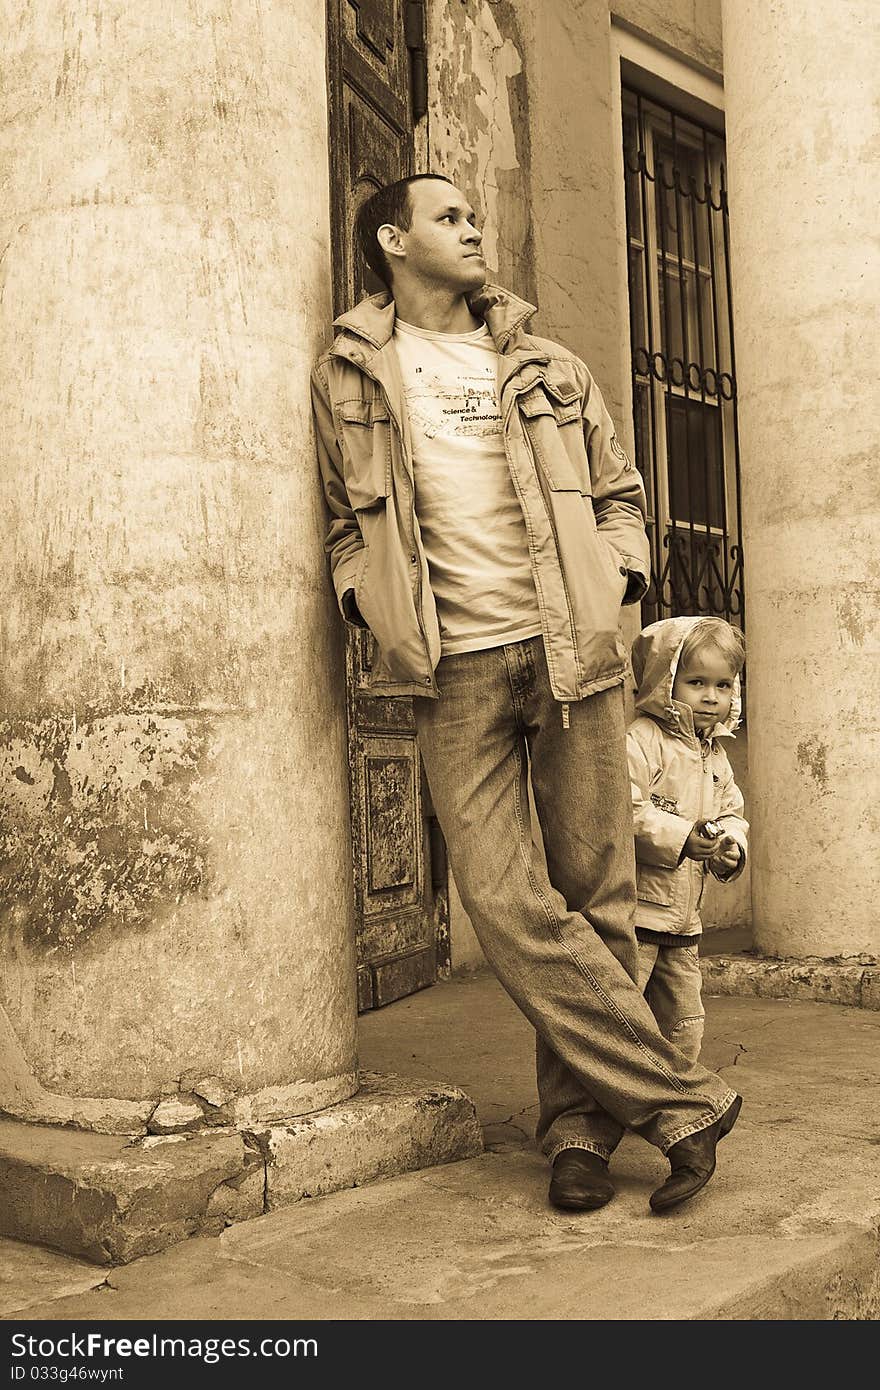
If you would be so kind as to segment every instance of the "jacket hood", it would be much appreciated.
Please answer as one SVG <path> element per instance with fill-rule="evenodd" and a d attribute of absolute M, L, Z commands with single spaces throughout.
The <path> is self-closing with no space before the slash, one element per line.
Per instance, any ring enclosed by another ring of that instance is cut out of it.
<path fill-rule="evenodd" d="M 536 307 L 497 285 L 487 284 L 466 297 L 473 315 L 484 319 L 500 352 L 506 352 L 517 333 L 537 311 Z M 355 334 L 380 350 L 391 338 L 394 330 L 395 307 L 391 290 L 386 290 L 360 301 L 354 308 L 335 318 L 334 327 Z"/>
<path fill-rule="evenodd" d="M 688 634 L 702 619 L 698 617 L 679 617 L 658 621 L 646 627 L 635 641 L 632 650 L 632 668 L 636 684 L 635 713 L 652 717 L 673 733 L 696 737 L 691 708 L 682 702 L 673 700 L 672 691 L 683 642 Z M 726 720 L 717 722 L 707 733 L 707 739 L 732 736 L 739 723 L 742 706 L 740 676 L 736 675 L 734 682 L 730 713 Z"/>

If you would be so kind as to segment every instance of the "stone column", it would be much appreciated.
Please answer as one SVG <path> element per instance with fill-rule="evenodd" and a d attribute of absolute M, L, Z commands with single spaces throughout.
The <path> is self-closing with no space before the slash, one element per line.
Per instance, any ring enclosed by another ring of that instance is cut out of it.
<path fill-rule="evenodd" d="M 146 1116 L 160 1096 L 197 1090 L 237 1118 L 259 1120 L 324 1108 L 356 1090 L 355 981 L 340 633 L 322 554 L 323 516 L 311 435 L 307 371 L 331 320 L 324 9 L 310 0 L 131 4 L 118 0 L 21 1 L 8 8 L 2 48 L 0 430 L 5 444 L 0 491 L 0 675 L 3 719 L 0 747 L 0 931 L 2 938 L 0 1108 L 114 1128 Z"/>
<path fill-rule="evenodd" d="M 876 126 L 871 107 L 878 58 L 876 7 L 868 0 L 774 0 L 724 0 L 724 54 L 747 600 L 749 761 L 752 771 L 752 880 L 756 943 L 768 955 L 826 957 L 878 952 L 877 865 L 880 860 L 880 729 L 877 716 L 877 674 L 880 669 L 880 541 L 876 396 L 878 264 L 876 249 Z"/>

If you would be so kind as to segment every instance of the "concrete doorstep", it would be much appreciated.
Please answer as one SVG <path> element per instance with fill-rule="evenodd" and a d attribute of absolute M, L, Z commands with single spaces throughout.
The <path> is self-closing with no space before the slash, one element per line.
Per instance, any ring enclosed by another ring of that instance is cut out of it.
<path fill-rule="evenodd" d="M 810 1000 L 880 1011 L 880 967 L 853 962 L 832 963 L 820 961 L 763 958 L 752 955 L 718 956 L 703 954 L 700 964 L 705 989 L 713 994 L 786 1000 Z"/>
<path fill-rule="evenodd" d="M 866 955 L 833 959 L 812 958 L 792 959 L 764 956 L 754 947 L 750 928 L 735 927 L 707 930 L 703 935 L 700 945 L 700 960 L 704 990 L 710 994 L 789 1000 L 811 1000 L 880 1011 L 880 964 L 876 957 Z"/>
<path fill-rule="evenodd" d="M 455 1087 L 402 1081 L 399 1077 L 364 1072 L 357 1095 L 323 1111 L 246 1130 L 216 1129 L 194 1133 L 132 1138 L 0 1120 L 0 1234 L 49 1246 L 100 1263 L 123 1263 L 161 1250 L 196 1233 L 217 1234 L 229 1223 L 252 1218 L 285 1204 L 419 1168 L 473 1156 L 482 1150 L 481 1132 L 471 1100 Z"/>

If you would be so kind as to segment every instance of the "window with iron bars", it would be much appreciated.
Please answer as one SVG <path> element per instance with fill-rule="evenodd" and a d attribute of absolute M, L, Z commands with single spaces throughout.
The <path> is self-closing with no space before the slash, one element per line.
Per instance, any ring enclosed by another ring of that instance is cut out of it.
<path fill-rule="evenodd" d="M 636 459 L 647 489 L 653 579 L 643 602 L 644 621 L 679 615 L 717 615 L 743 627 L 744 605 L 736 383 L 730 284 L 728 214 L 723 138 L 715 131 L 623 86 L 623 117 L 632 366 Z"/>

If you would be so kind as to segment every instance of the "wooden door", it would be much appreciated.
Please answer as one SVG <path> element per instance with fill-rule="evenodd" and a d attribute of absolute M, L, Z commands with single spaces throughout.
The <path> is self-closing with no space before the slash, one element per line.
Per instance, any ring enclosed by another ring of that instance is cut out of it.
<path fill-rule="evenodd" d="M 371 697 L 363 692 L 370 667 L 372 640 L 366 632 L 347 632 L 347 698 L 352 832 L 357 930 L 358 998 L 360 1011 L 379 1006 L 432 983 L 449 962 L 448 902 L 444 846 L 430 807 L 421 769 L 410 699 Z M 413 12 L 420 8 L 405 0 L 328 0 L 328 69 L 334 312 L 338 314 L 382 287 L 365 269 L 353 243 L 353 224 L 357 208 L 377 187 L 414 172 L 414 153 L 410 55 L 406 40 L 413 42 Z"/>

